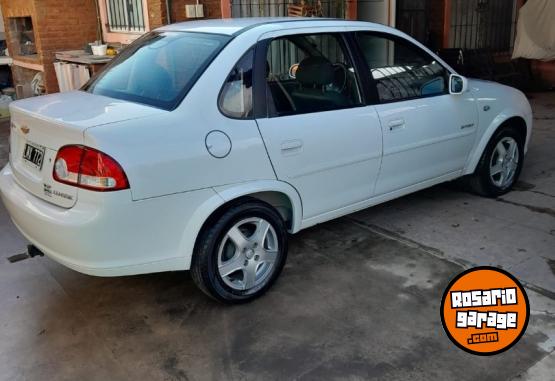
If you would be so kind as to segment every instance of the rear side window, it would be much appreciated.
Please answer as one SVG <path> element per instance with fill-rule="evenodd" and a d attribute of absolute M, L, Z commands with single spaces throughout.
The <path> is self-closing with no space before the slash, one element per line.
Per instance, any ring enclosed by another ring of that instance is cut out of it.
<path fill-rule="evenodd" d="M 92 80 L 83 89 L 91 93 L 148 105 L 170 110 L 176 107 L 206 68 L 226 44 L 230 37 L 213 34 L 178 32 L 151 32 L 136 41 L 122 52 L 100 75 Z"/>
<path fill-rule="evenodd" d="M 447 83 L 449 74 L 445 68 L 431 56 L 423 50 L 409 42 L 399 38 L 369 33 L 357 33 L 357 40 L 370 70 L 369 74 L 375 83 L 380 102 L 388 102 L 428 96 L 446 94 L 448 90 Z"/>
<path fill-rule="evenodd" d="M 219 97 L 219 105 L 220 109 L 224 115 L 234 118 L 247 119 L 253 117 L 253 62 L 254 56 L 253 49 L 250 49 L 239 61 L 232 70 L 228 76 Z"/>
<path fill-rule="evenodd" d="M 347 50 L 340 34 L 333 34 L 323 33 L 317 34 L 291 35 L 272 40 L 269 45 L 266 60 L 266 75 L 268 107 L 270 116 L 282 116 L 343 109 L 357 106 L 361 104 L 361 98 L 355 71 Z"/>

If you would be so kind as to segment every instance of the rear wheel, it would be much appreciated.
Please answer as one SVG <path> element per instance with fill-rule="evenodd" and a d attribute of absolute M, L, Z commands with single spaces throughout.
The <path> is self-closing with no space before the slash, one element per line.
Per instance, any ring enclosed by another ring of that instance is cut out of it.
<path fill-rule="evenodd" d="M 248 200 L 241 204 L 232 206 L 216 221 L 208 226 L 201 232 L 196 247 L 191 268 L 192 278 L 199 288 L 212 297 L 220 301 L 228 303 L 239 303 L 249 301 L 263 294 L 273 283 L 279 275 L 285 263 L 287 252 L 287 232 L 283 219 L 270 205 L 256 200 Z"/>
<path fill-rule="evenodd" d="M 508 126 L 497 132 L 492 138 L 488 144 L 482 156 L 474 174 L 469 177 L 468 183 L 474 192 L 487 197 L 497 197 L 510 191 L 515 182 L 517 181 L 523 164 L 524 152 L 524 139 L 518 130 L 514 127 Z"/>

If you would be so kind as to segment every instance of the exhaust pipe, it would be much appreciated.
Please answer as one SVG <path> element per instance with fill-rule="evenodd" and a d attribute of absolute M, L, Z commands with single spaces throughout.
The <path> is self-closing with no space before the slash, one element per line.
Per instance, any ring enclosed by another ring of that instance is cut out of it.
<path fill-rule="evenodd" d="M 7 258 L 10 263 L 15 263 L 26 259 L 35 257 L 36 256 L 44 256 L 44 253 L 34 245 L 28 245 L 27 248 L 27 252 L 14 255 L 11 256 Z"/>
<path fill-rule="evenodd" d="M 28 245 L 27 248 L 27 255 L 31 258 L 35 257 L 36 256 L 44 256 L 44 253 L 34 245 Z"/>

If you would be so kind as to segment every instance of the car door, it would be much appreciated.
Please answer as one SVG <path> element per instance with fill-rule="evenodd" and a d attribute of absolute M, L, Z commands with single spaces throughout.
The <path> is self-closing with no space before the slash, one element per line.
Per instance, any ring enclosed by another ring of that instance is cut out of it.
<path fill-rule="evenodd" d="M 267 115 L 257 118 L 257 122 L 278 179 L 291 184 L 300 194 L 303 206 L 303 218 L 308 219 L 370 198 L 378 175 L 381 157 L 381 129 L 376 109 L 364 105 L 359 82 L 343 34 L 328 32 L 315 33 L 309 28 L 309 32 L 288 30 L 268 37 L 262 37 L 257 54 L 264 54 L 262 59 L 257 58 L 257 62 L 266 66 L 264 82 L 267 105 Z"/>
<path fill-rule="evenodd" d="M 475 102 L 470 92 L 458 95 L 450 95 L 448 89 L 449 71 L 430 54 L 421 48 L 404 38 L 383 33 L 371 32 L 356 32 L 355 37 L 367 68 L 367 73 L 375 87 L 377 102 L 376 107 L 383 129 L 383 155 L 381 171 L 376 186 L 375 194 L 380 195 L 444 176 L 448 177 L 462 170 L 473 145 L 477 128 L 477 111 Z"/>

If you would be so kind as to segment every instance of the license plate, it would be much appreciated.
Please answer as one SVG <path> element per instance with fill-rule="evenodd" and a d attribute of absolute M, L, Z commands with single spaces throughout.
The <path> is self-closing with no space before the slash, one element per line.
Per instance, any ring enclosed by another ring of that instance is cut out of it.
<path fill-rule="evenodd" d="M 43 162 L 45 154 L 45 148 L 41 146 L 30 143 L 26 143 L 25 148 L 23 154 L 23 159 L 33 166 L 40 170 L 42 169 Z"/>

